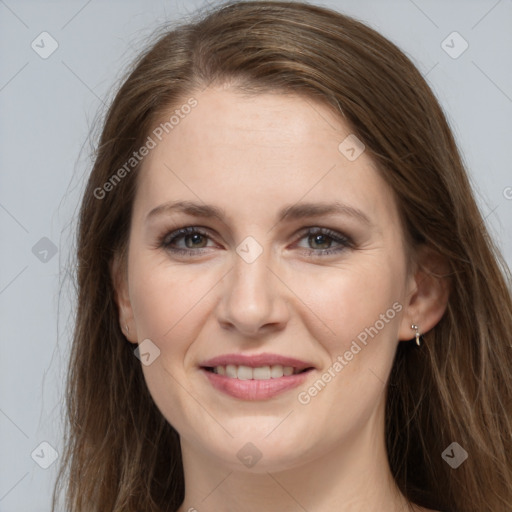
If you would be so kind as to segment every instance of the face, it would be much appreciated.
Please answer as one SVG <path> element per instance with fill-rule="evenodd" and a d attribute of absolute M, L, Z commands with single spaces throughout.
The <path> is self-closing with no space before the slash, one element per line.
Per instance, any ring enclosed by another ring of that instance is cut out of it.
<path fill-rule="evenodd" d="M 296 96 L 272 94 L 247 97 L 228 88 L 211 88 L 195 95 L 198 104 L 150 152 L 143 162 L 134 204 L 128 252 L 126 281 L 119 289 L 119 302 L 123 321 L 129 324 L 132 342 L 145 342 L 143 373 L 155 404 L 180 435 L 184 447 L 238 469 L 245 451 L 257 450 L 264 455 L 252 471 L 266 471 L 287 468 L 349 445 L 360 432 L 382 428 L 385 384 L 402 331 L 415 335 L 405 314 L 412 287 L 397 207 L 390 189 L 379 175 L 367 152 L 355 144 L 349 128 L 323 105 Z"/>

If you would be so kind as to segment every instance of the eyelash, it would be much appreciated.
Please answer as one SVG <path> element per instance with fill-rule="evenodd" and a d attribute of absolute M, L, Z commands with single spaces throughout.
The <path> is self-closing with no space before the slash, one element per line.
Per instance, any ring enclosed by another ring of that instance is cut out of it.
<path fill-rule="evenodd" d="M 171 245 L 180 239 L 192 235 L 197 234 L 211 239 L 210 234 L 199 227 L 189 226 L 167 233 L 160 238 L 157 246 L 178 255 L 185 256 L 196 256 L 202 252 L 205 247 L 194 249 L 173 248 Z M 344 249 L 353 247 L 353 241 L 347 236 L 327 228 L 315 227 L 309 227 L 306 231 L 301 233 L 299 240 L 308 237 L 316 235 L 324 235 L 336 243 L 340 244 L 340 247 L 333 249 L 323 249 L 319 250 L 311 249 L 304 249 L 307 256 L 320 257 L 342 252 Z"/>

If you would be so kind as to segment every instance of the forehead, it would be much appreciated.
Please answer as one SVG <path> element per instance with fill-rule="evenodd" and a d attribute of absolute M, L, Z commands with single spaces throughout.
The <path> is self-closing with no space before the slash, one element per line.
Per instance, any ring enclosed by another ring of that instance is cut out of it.
<path fill-rule="evenodd" d="M 215 88 L 193 95 L 197 105 L 175 117 L 173 125 L 168 124 L 159 139 L 153 135 L 156 145 L 144 160 L 140 172 L 135 209 L 147 209 L 173 199 L 190 199 L 219 204 L 229 212 L 231 206 L 239 217 L 268 212 L 271 207 L 277 210 L 285 203 L 301 201 L 336 200 L 355 203 L 371 215 L 378 216 L 386 213 L 396 217 L 396 211 L 391 191 L 379 174 L 373 161 L 358 143 L 347 124 L 328 107 L 311 99 L 293 95 L 275 94 L 244 95 L 231 89 Z M 168 121 L 177 107 L 173 107 L 161 123 Z"/>

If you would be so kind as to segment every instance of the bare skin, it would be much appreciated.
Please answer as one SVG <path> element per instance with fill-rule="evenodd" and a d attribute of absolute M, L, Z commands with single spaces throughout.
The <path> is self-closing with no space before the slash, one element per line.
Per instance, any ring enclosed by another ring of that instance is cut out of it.
<path fill-rule="evenodd" d="M 178 512 L 272 512 L 276 511 L 341 512 L 427 511 L 409 504 L 395 486 L 387 460 L 384 433 L 385 390 L 398 342 L 414 339 L 413 323 L 426 333 L 439 321 L 446 307 L 446 289 L 420 271 L 417 262 L 430 266 L 429 252 L 420 253 L 409 266 L 395 199 L 366 151 L 351 162 L 337 147 L 351 132 L 344 123 L 324 106 L 296 96 L 271 94 L 248 97 L 227 88 L 211 88 L 194 95 L 199 105 L 145 157 L 133 211 L 126 273 L 114 266 L 121 325 L 133 344 L 149 338 L 161 354 L 143 370 L 150 393 L 163 415 L 180 433 L 187 495 Z M 213 387 L 200 364 L 216 355 L 272 353 L 301 359 L 314 368 L 299 386 L 266 399 L 251 400 L 234 397 Z M 176 200 L 212 205 L 225 210 L 223 219 L 167 210 L 148 216 L 156 207 Z M 334 203 L 345 205 L 339 213 L 279 219 L 280 209 L 293 205 Z M 241 244 L 257 257 L 249 263 L 236 248 L 250 236 L 250 246 Z M 170 236 L 178 228 L 199 227 L 200 233 Z M 247 455 L 260 459 L 251 466 L 243 456 Z M 319 378 L 326 385 L 314 391 Z"/>

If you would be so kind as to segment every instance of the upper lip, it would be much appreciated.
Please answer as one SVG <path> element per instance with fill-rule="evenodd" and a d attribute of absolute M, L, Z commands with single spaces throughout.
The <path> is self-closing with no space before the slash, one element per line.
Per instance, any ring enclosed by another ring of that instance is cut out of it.
<path fill-rule="evenodd" d="M 295 358 L 269 353 L 263 353 L 261 354 L 252 355 L 236 354 L 227 354 L 218 356 L 203 362 L 200 366 L 211 368 L 219 366 L 235 365 L 238 366 L 242 365 L 254 368 L 257 367 L 279 365 L 286 367 L 292 367 L 299 371 L 313 367 L 313 365 L 304 361 Z"/>

